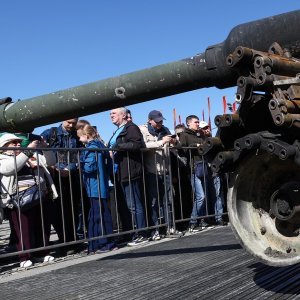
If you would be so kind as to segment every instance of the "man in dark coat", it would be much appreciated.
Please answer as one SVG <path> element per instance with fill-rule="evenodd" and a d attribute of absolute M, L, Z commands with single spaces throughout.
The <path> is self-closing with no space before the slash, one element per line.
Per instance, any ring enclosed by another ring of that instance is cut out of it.
<path fill-rule="evenodd" d="M 195 147 L 194 149 L 186 149 L 184 150 L 192 171 L 191 172 L 191 178 L 190 178 L 195 197 L 192 210 L 189 231 L 194 232 L 199 231 L 209 226 L 202 218 L 198 223 L 198 217 L 206 215 L 205 189 L 203 184 L 207 175 L 208 169 L 207 164 L 201 155 L 196 147 L 199 147 L 204 141 L 204 136 L 200 134 L 199 127 L 200 122 L 198 117 L 194 115 L 191 115 L 186 118 L 186 123 L 187 127 L 183 132 L 179 134 L 180 145 L 184 147 Z"/>
<path fill-rule="evenodd" d="M 41 134 L 48 144 L 50 148 L 62 148 L 69 149 L 66 151 L 59 151 L 55 152 L 57 159 L 57 163 L 51 167 L 51 173 L 58 192 L 61 192 L 60 198 L 51 203 L 51 208 L 53 205 L 53 215 L 54 215 L 52 224 L 58 235 L 60 243 L 78 240 L 84 238 L 83 212 L 87 214 L 89 207 L 82 207 L 87 203 L 83 189 L 81 194 L 79 170 L 78 169 L 78 150 L 71 150 L 74 148 L 82 148 L 83 144 L 80 142 L 76 132 L 76 126 L 78 118 L 64 120 L 60 126 L 47 129 Z M 61 254 L 72 254 L 80 248 L 73 245 L 71 245 L 61 250 Z M 82 193 L 84 197 L 81 199 Z"/>
<path fill-rule="evenodd" d="M 141 152 L 139 151 L 143 146 L 143 138 L 141 133 L 139 127 L 127 119 L 127 109 L 124 107 L 114 109 L 109 113 L 112 121 L 118 128 L 110 139 L 108 147 L 113 150 L 113 154 L 115 181 L 116 179 L 115 185 L 120 185 L 124 194 L 128 209 L 131 213 L 131 218 L 133 223 L 133 227 L 137 229 L 146 228 L 144 208 L 140 188 L 140 182 L 142 174 Z M 133 235 L 132 241 L 128 243 L 129 246 L 133 246 L 148 242 L 148 239 L 143 232 L 140 231 Z"/>

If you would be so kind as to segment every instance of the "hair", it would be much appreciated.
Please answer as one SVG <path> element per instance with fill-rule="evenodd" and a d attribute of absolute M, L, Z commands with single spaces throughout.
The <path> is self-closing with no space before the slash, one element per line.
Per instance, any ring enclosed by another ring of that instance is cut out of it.
<path fill-rule="evenodd" d="M 81 129 L 86 125 L 90 125 L 90 122 L 84 119 L 79 119 L 81 120 L 78 120 L 76 127 L 77 130 Z"/>
<path fill-rule="evenodd" d="M 94 138 L 98 138 L 99 136 L 97 131 L 95 127 L 92 126 L 87 124 L 82 127 L 78 129 L 79 135 L 82 135 L 80 134 L 86 135 L 94 139 Z"/>
<path fill-rule="evenodd" d="M 115 108 L 117 109 L 122 113 L 126 115 L 128 110 L 127 109 L 126 107 L 118 107 L 120 108 Z"/>
<path fill-rule="evenodd" d="M 183 124 L 177 124 L 174 129 L 176 130 L 177 129 L 185 129 L 185 125 Z"/>
<path fill-rule="evenodd" d="M 176 135 L 178 135 L 183 132 L 184 132 L 186 128 L 184 124 L 179 124 L 175 126 L 174 130 Z"/>
<path fill-rule="evenodd" d="M 130 110 L 128 109 L 127 109 L 126 113 L 126 117 L 128 120 L 128 116 L 129 114 L 131 119 L 132 117 L 132 115 Z"/>
<path fill-rule="evenodd" d="M 189 123 L 192 119 L 196 119 L 199 120 L 199 117 L 195 115 L 190 115 L 186 117 L 186 123 L 187 127 Z"/>

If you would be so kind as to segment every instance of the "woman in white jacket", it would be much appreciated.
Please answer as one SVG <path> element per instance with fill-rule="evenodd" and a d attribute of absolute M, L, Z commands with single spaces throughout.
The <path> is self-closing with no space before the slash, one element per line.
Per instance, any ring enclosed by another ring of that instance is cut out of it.
<path fill-rule="evenodd" d="M 49 236 L 44 230 L 45 242 L 41 242 L 43 234 L 41 230 L 41 214 L 45 209 L 41 210 L 40 204 L 25 211 L 20 210 L 12 205 L 11 196 L 17 193 L 25 190 L 33 185 L 38 183 L 41 189 L 46 191 L 46 179 L 51 187 L 53 199 L 57 197 L 57 193 L 51 177 L 46 167 L 55 163 L 55 154 L 51 151 L 43 151 L 43 154 L 39 151 L 26 150 L 22 152 L 19 150 L 13 150 L 8 148 L 19 148 L 22 138 L 10 133 L 4 133 L 0 138 L 0 147 L 6 148 L 1 151 L 0 158 L 0 188 L 1 192 L 0 207 L 5 208 L 12 228 L 15 233 L 17 241 L 17 251 L 23 251 L 49 244 Z M 20 263 L 20 267 L 30 267 L 32 264 L 30 253 L 19 253 Z M 28 148 L 48 147 L 46 143 L 36 140 L 29 143 Z M 54 257 L 45 254 L 44 262 L 54 261 Z M 47 216 L 43 212 L 43 219 L 46 224 Z"/>

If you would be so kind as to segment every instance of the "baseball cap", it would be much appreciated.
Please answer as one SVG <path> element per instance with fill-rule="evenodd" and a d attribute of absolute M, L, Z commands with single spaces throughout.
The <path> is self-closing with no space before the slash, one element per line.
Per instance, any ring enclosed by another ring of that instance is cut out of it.
<path fill-rule="evenodd" d="M 200 121 L 199 126 L 201 129 L 207 127 L 209 127 L 208 123 L 204 121 Z"/>
<path fill-rule="evenodd" d="M 161 120 L 165 120 L 165 119 L 160 111 L 156 110 L 152 110 L 148 115 L 148 119 L 153 120 L 157 123 L 163 121 Z"/>

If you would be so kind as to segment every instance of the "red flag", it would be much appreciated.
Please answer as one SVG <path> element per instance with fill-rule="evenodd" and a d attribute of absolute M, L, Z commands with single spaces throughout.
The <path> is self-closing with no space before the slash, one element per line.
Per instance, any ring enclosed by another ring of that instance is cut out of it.
<path fill-rule="evenodd" d="M 183 124 L 181 122 L 181 116 L 179 114 L 178 117 L 179 124 Z"/>
<path fill-rule="evenodd" d="M 208 111 L 209 119 L 208 123 L 211 130 L 211 125 L 210 112 L 210 99 L 208 96 Z"/>
<path fill-rule="evenodd" d="M 204 111 L 203 109 L 202 111 L 202 120 L 204 121 L 205 120 Z"/>
<path fill-rule="evenodd" d="M 236 102 L 234 101 L 232 106 L 233 110 L 234 115 L 236 112 Z"/>
<path fill-rule="evenodd" d="M 174 130 L 176 126 L 176 110 L 174 107 L 173 112 L 173 116 L 174 126 Z"/>
<path fill-rule="evenodd" d="M 227 97 L 223 96 L 223 113 L 226 114 L 227 106 L 226 98 Z"/>

